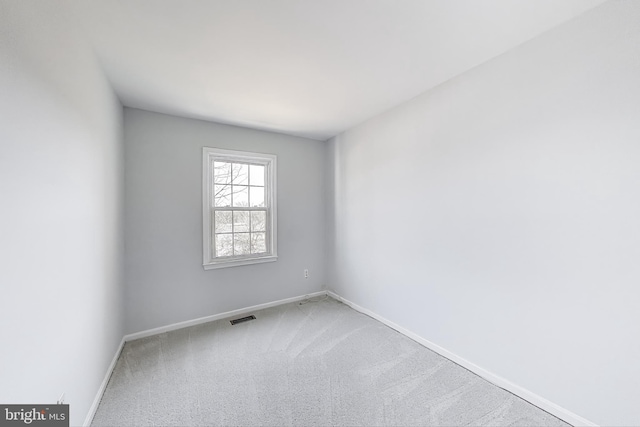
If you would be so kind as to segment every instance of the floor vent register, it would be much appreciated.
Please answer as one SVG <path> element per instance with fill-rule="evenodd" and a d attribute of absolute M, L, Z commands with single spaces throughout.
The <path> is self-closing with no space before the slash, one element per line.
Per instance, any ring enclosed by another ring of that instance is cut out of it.
<path fill-rule="evenodd" d="M 255 320 L 257 318 L 253 315 L 249 315 L 251 316 L 248 316 L 236 319 L 230 321 L 231 325 L 235 325 L 237 324 L 246 322 L 251 320 Z"/>

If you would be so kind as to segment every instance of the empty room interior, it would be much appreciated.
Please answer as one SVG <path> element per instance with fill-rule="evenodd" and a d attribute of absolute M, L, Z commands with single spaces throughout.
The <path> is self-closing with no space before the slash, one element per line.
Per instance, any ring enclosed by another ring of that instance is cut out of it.
<path fill-rule="evenodd" d="M 534 425 L 640 426 L 640 0 L 158 0 L 34 1 L 0 0 L 0 405 L 68 405 L 70 425 Z M 0 425 L 15 415 L 0 410 Z"/>

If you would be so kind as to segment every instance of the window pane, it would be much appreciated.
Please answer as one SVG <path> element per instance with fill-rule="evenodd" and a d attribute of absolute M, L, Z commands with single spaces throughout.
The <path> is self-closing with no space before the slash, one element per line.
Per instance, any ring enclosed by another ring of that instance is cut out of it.
<path fill-rule="evenodd" d="M 249 233 L 237 233 L 233 235 L 234 237 L 234 255 L 244 255 L 250 253 L 250 237 Z"/>
<path fill-rule="evenodd" d="M 249 187 L 250 189 L 250 206 L 253 207 L 263 207 L 265 206 L 264 199 L 264 187 Z"/>
<path fill-rule="evenodd" d="M 234 163 L 232 166 L 232 184 L 244 185 L 248 185 L 248 177 L 249 165 L 243 164 Z"/>
<path fill-rule="evenodd" d="M 266 216 L 266 212 L 262 211 L 251 211 L 251 231 L 265 231 Z"/>
<path fill-rule="evenodd" d="M 233 211 L 234 232 L 249 232 L 249 221 L 250 215 L 249 217 L 250 211 Z"/>
<path fill-rule="evenodd" d="M 249 207 L 249 198 L 248 187 L 244 186 L 239 186 L 233 185 L 233 207 Z"/>
<path fill-rule="evenodd" d="M 233 256 L 233 234 L 216 234 L 215 236 L 216 256 L 220 257 L 223 256 Z"/>
<path fill-rule="evenodd" d="M 250 165 L 250 185 L 255 186 L 264 186 L 264 180 L 265 170 L 264 166 L 260 165 Z"/>
<path fill-rule="evenodd" d="M 214 199 L 215 207 L 226 207 L 231 206 L 231 185 L 214 185 Z"/>
<path fill-rule="evenodd" d="M 266 251 L 265 233 L 251 233 L 251 253 L 255 254 L 260 253 L 265 253 Z"/>
<path fill-rule="evenodd" d="M 232 211 L 215 211 L 215 233 L 228 233 L 232 232 Z"/>
<path fill-rule="evenodd" d="M 231 163 L 224 162 L 220 162 L 216 161 L 214 164 L 214 182 L 217 184 L 229 184 L 231 180 Z"/>
<path fill-rule="evenodd" d="M 202 167 L 205 178 L 202 204 L 204 208 L 205 221 L 204 228 L 207 232 L 203 237 L 204 246 L 203 263 L 205 270 L 270 260 L 269 256 L 277 254 L 275 230 L 271 229 L 276 223 L 276 200 L 274 193 L 276 189 L 275 169 L 276 155 L 230 151 L 204 146 Z"/>

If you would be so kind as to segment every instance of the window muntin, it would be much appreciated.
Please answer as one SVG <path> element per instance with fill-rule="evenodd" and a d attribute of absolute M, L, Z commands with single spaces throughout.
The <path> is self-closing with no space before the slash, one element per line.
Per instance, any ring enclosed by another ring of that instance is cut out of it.
<path fill-rule="evenodd" d="M 276 261 L 276 209 L 275 186 L 276 156 L 209 148 L 203 148 L 203 177 L 204 259 L 203 264 L 205 269 L 272 261 Z"/>

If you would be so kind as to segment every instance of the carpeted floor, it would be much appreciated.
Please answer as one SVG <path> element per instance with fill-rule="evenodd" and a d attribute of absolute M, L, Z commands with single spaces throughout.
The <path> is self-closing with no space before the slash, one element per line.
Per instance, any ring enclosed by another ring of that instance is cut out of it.
<path fill-rule="evenodd" d="M 406 425 L 443 426 L 568 426 L 564 422 L 427 349 L 380 323 L 332 299 L 303 304 L 295 303 L 253 312 L 257 319 L 233 326 L 226 320 L 212 322 L 126 343 L 93 421 L 94 426 L 147 425 L 202 426 L 206 425 L 255 426 Z"/>

